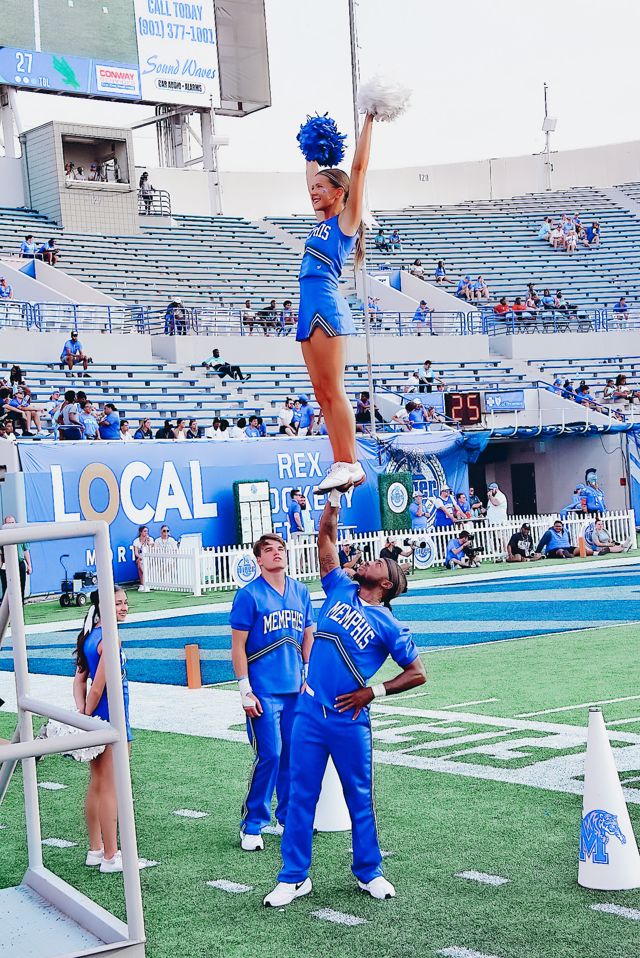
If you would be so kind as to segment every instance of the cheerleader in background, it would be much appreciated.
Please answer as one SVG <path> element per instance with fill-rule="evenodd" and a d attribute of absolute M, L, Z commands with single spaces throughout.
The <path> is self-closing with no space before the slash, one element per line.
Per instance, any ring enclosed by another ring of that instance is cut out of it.
<path fill-rule="evenodd" d="M 117 804 L 111 745 L 107 745 L 102 753 L 90 761 L 90 781 L 85 801 L 85 815 L 89 838 L 89 849 L 86 859 L 86 866 L 99 866 L 101 873 L 123 872 L 122 859 L 117 843 Z M 101 718 L 109 722 L 109 710 L 106 688 L 105 666 L 102 656 L 102 630 L 100 622 L 99 595 L 96 589 L 91 595 L 91 606 L 79 635 L 76 650 L 77 669 L 74 677 L 73 692 L 76 705 L 80 713 Z M 119 586 L 114 587 L 114 597 L 117 623 L 125 622 L 128 612 L 127 593 Z M 127 738 L 131 742 L 128 708 L 129 698 L 124 652 L 120 651 Z M 87 683 L 90 678 L 92 682 L 87 690 Z"/>
<path fill-rule="evenodd" d="M 307 183 L 317 223 L 306 239 L 300 274 L 300 303 L 297 334 L 317 400 L 321 406 L 335 462 L 318 487 L 319 492 L 359 485 L 365 480 L 365 473 L 357 459 L 354 413 L 344 387 L 346 352 L 345 337 L 356 332 L 351 310 L 337 288 L 345 261 L 355 247 L 355 268 L 363 265 L 365 252 L 363 214 L 364 187 L 370 152 L 373 120 L 392 120 L 405 109 L 408 97 L 407 90 L 376 79 L 361 89 L 357 104 L 366 117 L 356 145 L 350 176 L 337 167 L 344 154 L 344 136 L 338 133 L 335 122 L 326 116 L 310 118 L 298 133 L 298 141 L 307 161 Z"/>

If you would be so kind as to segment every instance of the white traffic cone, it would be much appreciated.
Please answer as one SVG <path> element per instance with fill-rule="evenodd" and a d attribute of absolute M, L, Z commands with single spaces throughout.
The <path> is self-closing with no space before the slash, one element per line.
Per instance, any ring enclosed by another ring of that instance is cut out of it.
<path fill-rule="evenodd" d="M 622 890 L 640 888 L 640 857 L 615 764 L 614 757 L 601 710 L 594 707 L 589 710 L 589 718 L 584 782 L 583 815 L 581 825 L 578 882 L 583 887 L 602 890 Z"/>
<path fill-rule="evenodd" d="M 314 823 L 314 830 L 321 832 L 347 831 L 351 829 L 351 820 L 344 797 L 342 786 L 333 762 L 331 758 L 329 758 L 322 784 L 321 793 L 316 808 Z"/>

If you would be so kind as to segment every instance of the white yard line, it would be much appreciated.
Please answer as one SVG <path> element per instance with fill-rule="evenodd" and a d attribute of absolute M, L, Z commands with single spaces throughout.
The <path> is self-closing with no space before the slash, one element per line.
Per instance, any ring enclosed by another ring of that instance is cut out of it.
<path fill-rule="evenodd" d="M 68 788 L 68 786 L 64 784 L 53 782 L 46 781 L 38 783 L 38 787 L 45 790 L 51 791 L 55 791 L 62 790 Z"/>
<path fill-rule="evenodd" d="M 518 713 L 515 718 L 529 718 L 537 716 L 570 711 L 597 706 L 612 704 L 640 699 L 640 695 L 633 695 L 606 700 L 594 701 L 548 709 L 541 710 L 527 713 Z"/>
<path fill-rule="evenodd" d="M 228 892 L 234 894 L 239 894 L 249 892 L 253 890 L 253 887 L 245 884 L 233 882 L 225 879 L 219 879 L 206 882 L 207 886 Z"/>
<path fill-rule="evenodd" d="M 205 817 L 208 817 L 208 813 L 201 811 L 186 809 L 178 809 L 173 812 L 174 815 L 181 817 L 192 819 L 201 819 Z"/>
<path fill-rule="evenodd" d="M 509 883 L 510 880 L 501 876 L 471 870 L 458 873 L 453 877 L 465 879 L 493 886 L 500 886 Z"/>
<path fill-rule="evenodd" d="M 341 912 L 328 908 L 324 908 L 319 910 L 312 912 L 312 916 L 321 920 L 327 921 L 338 924 L 349 926 L 361 925 L 367 923 L 367 920 L 357 916 Z"/>
<path fill-rule="evenodd" d="M 57 838 L 49 838 L 41 840 L 42 845 L 47 846 L 65 849 L 73 847 L 77 847 L 77 844 L 78 843 Z"/>
<path fill-rule="evenodd" d="M 605 913 L 635 921 L 640 921 L 640 910 L 625 907 L 610 903 L 597 903 L 591 905 L 589 909 L 596 911 Z"/>
<path fill-rule="evenodd" d="M 640 722 L 640 716 L 633 717 L 617 720 L 607 722 L 607 727 L 612 726 L 631 724 Z"/>
<path fill-rule="evenodd" d="M 440 950 L 436 953 L 447 958 L 496 958 L 496 956 L 483 953 L 460 946 L 451 946 Z"/>
<path fill-rule="evenodd" d="M 454 703 L 455 704 L 445 705 L 439 706 L 440 709 L 450 709 L 462 707 L 469 706 L 492 703 L 499 701 L 496 697 L 483 700 L 478 700 Z"/>

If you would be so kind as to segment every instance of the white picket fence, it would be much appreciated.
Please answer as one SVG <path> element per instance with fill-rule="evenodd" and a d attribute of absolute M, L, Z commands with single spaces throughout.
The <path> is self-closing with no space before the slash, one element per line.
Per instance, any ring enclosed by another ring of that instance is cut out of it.
<path fill-rule="evenodd" d="M 239 546 L 235 545 L 174 552 L 157 553 L 143 549 L 144 591 L 158 590 L 193 593 L 196 597 L 208 592 L 234 589 L 239 586 L 233 572 L 236 564 L 251 552 L 251 545 Z M 474 533 L 474 546 L 481 550 L 480 557 L 485 560 L 505 559 L 508 539 L 526 522 L 530 525 L 534 547 L 545 532 L 559 516 L 554 514 L 532 516 L 511 516 L 504 523 L 491 525 L 484 520 L 467 522 L 447 529 L 384 531 L 342 535 L 340 541 L 349 541 L 367 557 L 376 558 L 386 539 L 390 535 L 401 547 L 406 539 L 418 544 L 426 537 L 430 537 L 435 547 L 436 564 L 443 565 L 448 541 L 463 527 Z M 316 537 L 310 535 L 297 538 L 287 544 L 290 576 L 302 580 L 319 579 L 319 568 Z M 602 517 L 606 527 L 613 540 L 623 543 L 635 541 L 636 527 L 634 510 L 606 512 Z M 563 521 L 574 547 L 588 522 L 594 519 L 570 514 Z"/>

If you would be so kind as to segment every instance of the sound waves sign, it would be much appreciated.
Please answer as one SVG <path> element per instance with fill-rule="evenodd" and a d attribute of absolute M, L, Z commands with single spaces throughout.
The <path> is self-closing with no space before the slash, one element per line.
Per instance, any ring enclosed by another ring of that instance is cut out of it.
<path fill-rule="evenodd" d="M 146 101 L 200 106 L 219 105 L 219 89 L 216 36 L 213 0 L 201 0 L 197 2 L 183 2 L 179 0 L 135 0 L 136 28 L 142 99 Z"/>

